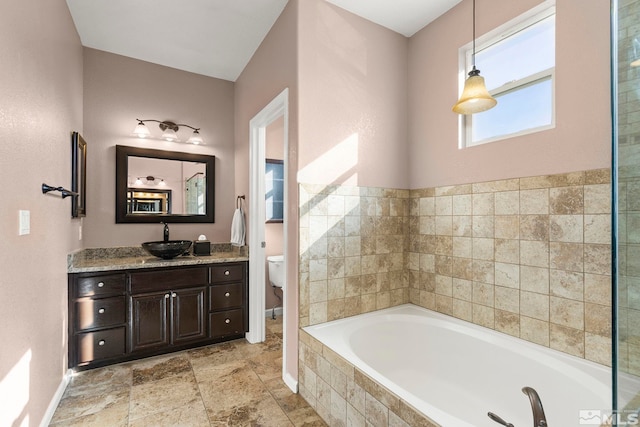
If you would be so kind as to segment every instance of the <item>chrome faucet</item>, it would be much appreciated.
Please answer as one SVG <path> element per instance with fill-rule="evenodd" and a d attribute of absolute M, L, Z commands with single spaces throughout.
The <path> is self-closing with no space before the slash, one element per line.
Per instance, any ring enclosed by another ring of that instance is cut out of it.
<path fill-rule="evenodd" d="M 542 403 L 538 394 L 533 388 L 529 387 L 522 388 L 522 392 L 529 397 L 533 413 L 533 427 L 547 427 L 547 422 Z"/>
<path fill-rule="evenodd" d="M 169 228 L 168 223 L 164 222 L 160 222 L 163 224 L 164 224 L 163 235 L 163 239 L 165 242 L 169 241 Z"/>
<path fill-rule="evenodd" d="M 541 401 L 539 396 L 533 388 L 529 387 L 522 388 L 522 392 L 529 397 L 531 403 L 533 414 L 533 427 L 548 427 L 545 415 Z M 488 412 L 488 417 L 497 423 L 501 424 L 506 427 L 515 427 L 512 423 L 507 422 L 497 415 L 491 412 Z"/>

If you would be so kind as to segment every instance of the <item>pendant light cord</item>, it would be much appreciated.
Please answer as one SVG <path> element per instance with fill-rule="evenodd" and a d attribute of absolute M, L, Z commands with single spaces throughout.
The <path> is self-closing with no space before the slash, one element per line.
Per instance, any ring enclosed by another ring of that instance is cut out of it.
<path fill-rule="evenodd" d="M 475 42 L 476 36 L 475 38 L 476 32 L 476 0 L 473 0 L 473 26 L 472 24 L 473 32 L 473 43 L 472 41 L 473 46 L 472 57 L 472 69 L 475 69 L 475 65 L 476 41 Z"/>

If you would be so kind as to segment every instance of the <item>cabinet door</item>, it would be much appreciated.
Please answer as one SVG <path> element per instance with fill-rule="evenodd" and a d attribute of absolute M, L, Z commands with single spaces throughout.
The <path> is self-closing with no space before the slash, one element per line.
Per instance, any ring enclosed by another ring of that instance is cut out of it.
<path fill-rule="evenodd" d="M 166 346 L 170 344 L 170 330 L 168 326 L 169 311 L 171 296 L 170 292 L 155 293 L 143 294 L 131 296 L 130 303 L 132 315 L 131 322 L 131 338 L 132 342 L 131 349 L 133 351 Z"/>
<path fill-rule="evenodd" d="M 207 337 L 205 313 L 206 287 L 199 287 L 187 289 L 177 290 L 172 293 L 172 298 L 173 340 L 173 344 L 180 344 L 184 342 L 206 339 Z"/>

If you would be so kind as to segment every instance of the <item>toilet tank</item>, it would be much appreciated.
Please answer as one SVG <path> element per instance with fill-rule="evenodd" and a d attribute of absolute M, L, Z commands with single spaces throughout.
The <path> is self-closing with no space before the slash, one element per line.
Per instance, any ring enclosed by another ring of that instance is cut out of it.
<path fill-rule="evenodd" d="M 283 255 L 275 255 L 267 257 L 268 264 L 269 280 L 272 286 L 275 286 L 280 288 L 284 288 L 284 259 Z"/>

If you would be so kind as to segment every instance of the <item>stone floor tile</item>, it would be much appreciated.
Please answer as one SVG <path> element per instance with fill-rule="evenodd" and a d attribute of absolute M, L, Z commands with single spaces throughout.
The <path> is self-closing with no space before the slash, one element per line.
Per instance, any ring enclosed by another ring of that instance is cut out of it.
<path fill-rule="evenodd" d="M 210 425 L 206 410 L 201 400 L 198 400 L 184 406 L 164 411 L 154 413 L 145 417 L 130 421 L 128 427 L 209 427 Z"/>
<path fill-rule="evenodd" d="M 193 372 L 189 371 L 158 380 L 144 383 L 140 385 L 136 385 L 131 388 L 130 411 L 130 422 L 147 416 L 155 413 L 185 406 L 202 400 Z"/>
<path fill-rule="evenodd" d="M 156 357 L 142 361 L 133 366 L 132 371 L 132 383 L 134 386 L 169 377 L 178 374 L 191 371 L 191 367 L 187 354 L 180 354 L 175 355 Z"/>

